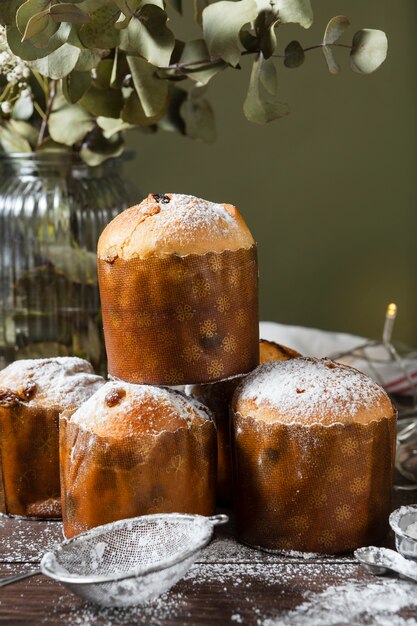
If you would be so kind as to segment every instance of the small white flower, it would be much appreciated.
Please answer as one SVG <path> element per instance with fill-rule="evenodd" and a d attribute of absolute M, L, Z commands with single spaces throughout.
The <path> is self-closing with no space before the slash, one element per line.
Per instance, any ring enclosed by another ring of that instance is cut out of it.
<path fill-rule="evenodd" d="M 9 102 L 5 101 L 6 102 L 2 102 L 0 106 L 1 106 L 1 111 L 5 114 L 9 114 L 11 111 L 11 107 Z"/>

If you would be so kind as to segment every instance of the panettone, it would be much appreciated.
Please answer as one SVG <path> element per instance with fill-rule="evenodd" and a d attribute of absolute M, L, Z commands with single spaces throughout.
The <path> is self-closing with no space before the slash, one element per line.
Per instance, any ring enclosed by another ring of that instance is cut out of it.
<path fill-rule="evenodd" d="M 186 387 L 186 393 L 194 397 L 204 404 L 209 407 L 214 417 L 217 429 L 217 455 L 218 460 L 217 473 L 217 497 L 220 503 L 229 503 L 232 498 L 232 479 L 230 437 L 230 421 L 229 417 L 231 400 L 235 390 L 242 380 L 241 376 L 232 379 L 211 384 L 197 385 L 190 385 Z M 274 360 L 284 360 L 300 356 L 298 352 L 284 346 L 271 341 L 261 339 L 259 343 L 259 358 L 261 363 Z"/>
<path fill-rule="evenodd" d="M 214 424 L 206 407 L 173 390 L 114 381 L 106 384 L 69 418 L 62 415 L 60 425 L 61 488 L 65 536 L 70 537 L 93 527 L 119 519 L 154 513 L 176 512 L 209 515 L 215 511 L 216 455 L 216 434 Z"/>
<path fill-rule="evenodd" d="M 0 511 L 7 514 L 48 518 L 61 516 L 59 473 L 59 440 L 58 436 L 59 414 L 63 411 L 70 413 L 91 396 L 105 382 L 103 378 L 94 374 L 92 366 L 86 361 L 75 357 L 52 358 L 16 361 L 0 372 Z"/>
<path fill-rule="evenodd" d="M 371 379 L 358 371 L 327 359 L 298 358 L 293 360 L 263 364 L 241 382 L 233 397 L 233 428 L 232 432 L 237 533 L 241 541 L 263 549 L 334 553 L 348 552 L 360 546 L 384 540 L 391 503 L 392 482 L 395 454 L 396 413 L 385 391 Z"/>
<path fill-rule="evenodd" d="M 150 194 L 142 203 L 121 213 L 103 231 L 98 244 L 98 272 L 109 373 L 112 377 L 134 383 L 173 385 L 213 382 L 249 372 L 258 364 L 258 277 L 256 247 L 252 236 L 237 209 L 231 205 L 214 203 L 181 194 Z"/>

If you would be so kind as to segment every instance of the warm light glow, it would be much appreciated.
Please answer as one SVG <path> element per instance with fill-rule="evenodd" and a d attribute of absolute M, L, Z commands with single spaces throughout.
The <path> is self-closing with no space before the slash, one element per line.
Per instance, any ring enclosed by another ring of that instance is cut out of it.
<path fill-rule="evenodd" d="M 397 312 L 397 306 L 395 303 L 391 303 L 388 305 L 387 312 L 387 317 L 390 319 L 395 319 Z"/>

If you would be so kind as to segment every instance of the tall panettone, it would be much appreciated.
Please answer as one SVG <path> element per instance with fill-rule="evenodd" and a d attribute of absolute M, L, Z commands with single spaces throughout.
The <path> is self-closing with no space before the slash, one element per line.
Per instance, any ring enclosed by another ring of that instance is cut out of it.
<path fill-rule="evenodd" d="M 109 375 L 133 383 L 172 385 L 213 382 L 249 372 L 258 364 L 258 276 L 256 246 L 250 232 L 236 208 L 227 204 L 218 204 L 180 194 L 150 194 L 142 203 L 121 213 L 103 231 L 98 244 L 98 272 Z"/>
<path fill-rule="evenodd" d="M 371 379 L 358 371 L 327 359 L 299 358 L 291 360 L 271 363 L 260 366 L 241 383 L 233 397 L 233 452 L 237 532 L 239 539 L 248 544 L 266 549 L 332 553 L 348 552 L 360 546 L 383 541 L 387 531 L 387 522 L 391 506 L 392 481 L 395 457 L 396 413 L 385 391 Z"/>
<path fill-rule="evenodd" d="M 59 416 L 62 411 L 73 412 L 105 383 L 103 378 L 94 374 L 92 366 L 86 361 L 74 356 L 16 361 L 0 372 L 0 511 L 9 514 L 42 518 L 61 517 L 59 465 Z"/>
<path fill-rule="evenodd" d="M 216 457 L 216 438 L 215 427 L 207 409 L 179 392 L 168 389 L 113 381 L 106 384 L 70 417 L 60 416 L 60 452 L 63 519 L 65 535 L 70 537 L 96 526 L 120 519 L 147 514 L 177 512 L 205 515 L 211 515 L 215 512 Z"/>

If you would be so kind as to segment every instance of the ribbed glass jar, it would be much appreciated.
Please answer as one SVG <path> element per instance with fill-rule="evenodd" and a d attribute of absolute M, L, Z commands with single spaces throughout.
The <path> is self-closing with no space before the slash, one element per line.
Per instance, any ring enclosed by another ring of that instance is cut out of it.
<path fill-rule="evenodd" d="M 120 160 L 111 160 L 98 167 L 89 167 L 73 154 L 51 153 L 0 155 L 0 368 L 16 359 L 52 356 L 78 355 L 91 361 L 98 372 L 103 372 L 106 366 L 96 269 L 96 247 L 99 235 L 105 226 L 116 214 L 140 200 L 133 186 L 120 177 Z"/>

